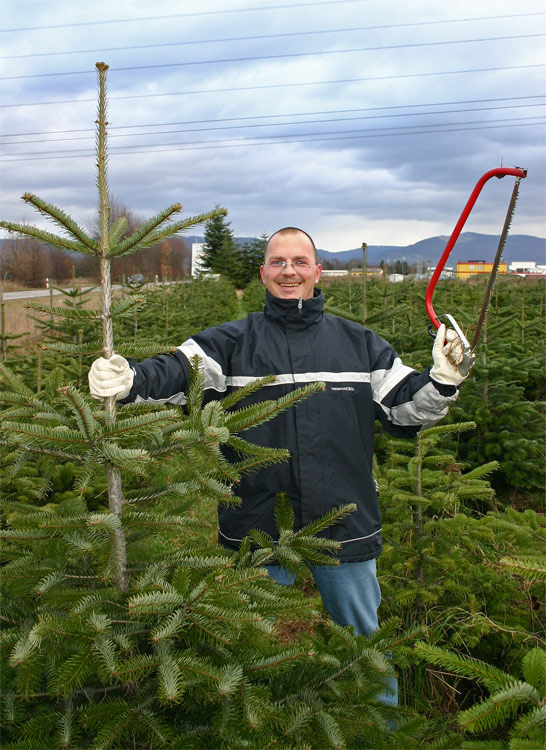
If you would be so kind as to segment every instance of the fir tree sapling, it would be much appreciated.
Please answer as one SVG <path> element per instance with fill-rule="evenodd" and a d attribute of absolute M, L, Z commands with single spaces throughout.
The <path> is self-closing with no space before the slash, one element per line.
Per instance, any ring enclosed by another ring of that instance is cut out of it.
<path fill-rule="evenodd" d="M 217 206 L 217 214 L 212 216 L 205 224 L 203 253 L 201 260 L 202 265 L 213 273 L 218 274 L 228 279 L 239 287 L 243 281 L 244 271 L 241 253 L 235 243 L 233 233 L 230 227 L 230 222 L 226 221 L 225 214 L 220 213 L 221 209 Z"/>
<path fill-rule="evenodd" d="M 522 513 L 510 508 L 497 510 L 494 494 L 487 479 L 496 466 L 494 462 L 467 471 L 450 449 L 443 446 L 465 430 L 473 430 L 473 423 L 435 426 L 420 433 L 417 443 L 388 439 L 379 444 L 382 460 L 376 468 L 382 501 L 385 546 L 377 569 L 382 588 L 384 616 L 398 616 L 407 625 L 422 627 L 430 644 L 464 651 L 483 660 L 510 666 L 531 643 L 543 647 L 545 628 L 541 574 L 544 568 L 543 543 L 546 520 L 530 509 Z M 468 696 L 448 687 L 442 674 L 425 669 L 408 654 L 411 668 L 403 667 L 400 681 L 401 691 L 413 700 L 415 707 L 424 710 L 432 704 L 451 712 L 467 704 Z"/>
<path fill-rule="evenodd" d="M 279 544 L 254 533 L 235 554 L 179 540 L 193 522 L 179 507 L 211 497 L 221 502 L 237 502 L 229 488 L 241 472 L 285 458 L 285 451 L 250 445 L 236 432 L 286 409 L 302 395 L 228 411 L 264 382 L 252 383 L 225 405 L 212 402 L 203 408 L 203 381 L 196 361 L 188 399 L 188 414 L 140 407 L 125 408 L 114 425 L 107 424 L 100 408 L 91 399 L 66 388 L 56 392 L 55 403 L 39 399 L 6 372 L 11 388 L 4 424 L 9 437 L 7 466 L 20 473 L 26 471 L 21 459 L 28 450 L 35 455 L 81 463 L 81 483 L 96 482 L 106 462 L 114 458 L 123 472 L 126 504 L 122 518 L 102 507 L 91 513 L 81 493 L 34 502 L 11 501 L 3 504 L 7 527 L 3 531 L 5 624 L 1 639 L 9 661 L 2 673 L 5 702 L 4 737 L 21 747 L 55 746 L 70 726 L 70 744 L 116 747 L 142 743 L 162 747 L 231 747 L 250 742 L 270 742 L 281 734 L 288 745 L 320 737 L 321 746 L 337 745 L 356 736 L 382 738 L 390 710 L 374 700 L 391 668 L 382 655 L 394 633 L 392 622 L 371 639 L 355 638 L 341 628 L 329 627 L 287 648 L 272 638 L 276 621 L 309 615 L 309 602 L 296 590 L 279 589 L 262 567 L 275 559 L 290 567 L 303 560 L 324 563 L 334 543 L 312 535 L 352 510 L 344 507 L 300 531 L 292 531 L 293 513 L 286 500 L 278 505 Z M 127 591 L 117 584 L 110 556 L 114 533 L 122 524 L 126 535 L 130 579 Z M 234 465 L 225 463 L 218 446 L 225 442 L 237 450 L 241 460 Z M 160 483 L 172 460 L 179 480 L 166 486 Z M 86 462 L 91 462 L 92 475 L 84 476 Z M 43 396 L 52 394 L 48 384 Z"/>
<path fill-rule="evenodd" d="M 249 243 L 243 245 L 240 251 L 242 266 L 242 271 L 241 284 L 246 288 L 248 284 L 255 280 L 259 280 L 259 273 L 260 267 L 263 263 L 264 259 L 265 251 L 267 244 L 267 235 L 263 234 L 259 238 L 255 238 Z"/>
<path fill-rule="evenodd" d="M 334 545 L 315 534 L 352 510 L 352 506 L 341 507 L 306 528 L 294 531 L 291 508 L 281 499 L 277 508 L 278 544 L 254 532 L 237 553 L 191 542 L 192 517 L 185 512 L 195 503 L 238 503 L 233 489 L 242 473 L 286 459 L 285 450 L 252 445 L 239 434 L 320 391 L 322 384 L 311 384 L 277 400 L 245 406 L 244 400 L 272 378 L 257 380 L 219 402 L 203 403 L 204 383 L 197 358 L 193 363 L 186 409 L 134 403 L 118 411 L 113 399 L 100 404 L 63 380 L 59 369 L 48 375 L 39 394 L 2 364 L 0 460 L 6 476 L 2 536 L 4 611 L 0 640 L 5 660 L 1 671 L 3 747 L 156 748 L 302 746 L 381 746 L 388 742 L 388 720 L 397 712 L 377 700 L 392 669 L 384 653 L 393 650 L 393 621 L 368 639 L 327 623 L 319 631 L 288 648 L 275 638 L 275 626 L 285 618 L 309 616 L 309 601 L 297 590 L 285 590 L 270 579 L 263 565 L 276 559 L 289 567 L 307 560 L 326 563 Z M 123 240 L 123 219 L 109 227 L 106 171 L 105 64 L 98 64 L 99 82 L 98 154 L 101 236 L 96 242 L 61 211 L 31 195 L 25 199 L 59 225 L 69 238 L 2 221 L 4 228 L 96 256 L 100 259 L 102 308 L 89 316 L 102 325 L 102 350 L 106 357 L 114 351 L 113 319 L 132 314 L 134 298 L 111 301 L 110 260 L 138 250 L 215 214 L 204 215 L 164 226 L 180 206 L 169 207 Z M 75 479 L 70 490 L 57 495 L 53 487 L 60 466 Z M 234 450 L 239 459 L 229 464 L 222 455 L 223 444 Z M 35 460 L 45 472 L 42 483 L 32 484 Z M 81 318 L 81 309 L 62 310 L 67 319 Z M 67 343 L 67 351 L 89 353 L 89 348 Z"/>
<path fill-rule="evenodd" d="M 128 222 L 122 217 L 111 227 L 109 223 L 109 199 L 107 175 L 107 120 L 106 73 L 108 66 L 103 63 L 97 63 L 99 90 L 96 142 L 97 146 L 97 176 L 100 232 L 98 240 L 94 240 L 61 210 L 30 194 L 24 195 L 24 200 L 59 225 L 68 238 L 31 227 L 1 221 L 1 226 L 22 235 L 34 237 L 53 246 L 93 255 L 99 259 L 100 274 L 101 311 L 85 311 L 79 308 L 61 311 L 65 317 L 94 319 L 102 321 L 102 352 L 107 359 L 114 353 L 113 318 L 126 312 L 134 306 L 136 300 L 121 300 L 116 303 L 112 301 L 111 258 L 120 257 L 155 244 L 169 236 L 209 218 L 214 214 L 202 215 L 165 226 L 175 213 L 181 210 L 179 203 L 171 206 L 139 227 L 128 237 L 121 239 Z M 107 463 L 109 508 L 111 513 L 122 516 L 124 504 L 119 467 L 113 461 Z M 112 558 L 116 571 L 118 586 L 127 588 L 126 557 L 124 530 L 121 526 L 114 531 Z M 108 425 L 113 426 L 116 421 L 115 397 L 104 399 Z"/>

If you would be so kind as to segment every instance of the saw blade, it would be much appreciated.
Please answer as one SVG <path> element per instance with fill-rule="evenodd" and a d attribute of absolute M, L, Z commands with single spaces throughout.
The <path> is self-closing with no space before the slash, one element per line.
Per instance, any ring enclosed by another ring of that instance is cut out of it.
<path fill-rule="evenodd" d="M 489 277 L 483 302 L 471 346 L 471 351 L 474 352 L 478 343 L 483 325 L 486 319 L 488 309 L 503 253 L 512 221 L 517 201 L 520 181 L 522 179 L 518 176 L 515 182 L 500 238 L 491 273 Z"/>

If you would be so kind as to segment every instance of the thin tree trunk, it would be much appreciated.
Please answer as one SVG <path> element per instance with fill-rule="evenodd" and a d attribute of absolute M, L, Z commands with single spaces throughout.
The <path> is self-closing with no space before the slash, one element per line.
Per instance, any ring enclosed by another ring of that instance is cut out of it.
<path fill-rule="evenodd" d="M 99 207 L 100 231 L 100 272 L 103 336 L 103 353 L 105 358 L 111 357 L 114 352 L 113 329 L 111 309 L 112 303 L 111 263 L 109 255 L 109 210 L 107 176 L 106 109 L 106 73 L 108 66 L 104 63 L 96 63 L 99 76 L 99 106 L 97 130 Z M 114 531 L 113 548 L 113 563 L 117 585 L 123 590 L 127 589 L 128 583 L 125 531 L 122 527 Z M 110 463 L 106 466 L 109 506 L 109 512 L 122 516 L 124 504 L 120 469 Z M 114 396 L 105 398 L 105 407 L 108 423 L 113 424 L 116 420 L 116 400 Z"/>
<path fill-rule="evenodd" d="M 37 376 L 36 381 L 37 379 L 36 391 L 38 395 L 41 390 L 42 363 L 43 353 L 41 349 L 39 349 L 37 359 Z"/>
<path fill-rule="evenodd" d="M 487 345 L 487 319 L 485 319 L 482 331 L 481 358 L 481 364 L 485 367 L 487 363 L 487 351 L 486 353 Z M 488 389 L 489 385 L 488 376 L 486 375 L 484 379 L 483 388 L 482 392 L 484 403 L 488 403 Z"/>
<path fill-rule="evenodd" d="M 525 345 L 525 292 L 523 292 L 522 299 L 521 323 L 521 339 L 522 349 Z"/>
<path fill-rule="evenodd" d="M 409 292 L 409 301 L 408 324 L 408 332 L 411 334 L 413 331 L 412 323 L 413 309 L 413 283 L 414 282 L 410 281 Z"/>
<path fill-rule="evenodd" d="M 5 303 L 3 298 L 0 303 L 1 332 L 2 352 L 2 360 L 5 361 L 7 360 L 7 348 L 6 327 L 5 322 L 6 318 L 5 307 Z"/>
<path fill-rule="evenodd" d="M 418 459 L 416 477 L 416 496 L 423 497 L 422 478 L 423 448 L 419 437 L 417 440 L 417 457 Z M 415 537 L 416 545 L 420 546 L 423 534 L 423 509 L 421 503 L 415 503 Z M 418 584 L 421 589 L 424 585 L 424 568 L 421 551 L 419 551 L 419 560 L 416 572 L 416 579 Z M 420 611 L 424 605 L 420 596 L 416 602 L 417 610 Z"/>
<path fill-rule="evenodd" d="M 367 243 L 363 242 L 362 245 L 362 253 L 363 257 L 362 264 L 363 290 L 363 324 L 367 323 L 366 322 L 367 316 L 367 268 L 366 255 Z"/>

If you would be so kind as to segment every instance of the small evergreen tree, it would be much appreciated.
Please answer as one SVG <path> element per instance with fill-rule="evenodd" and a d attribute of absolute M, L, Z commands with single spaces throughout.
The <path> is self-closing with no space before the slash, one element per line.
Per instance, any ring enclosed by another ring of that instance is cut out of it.
<path fill-rule="evenodd" d="M 258 311 L 263 311 L 265 303 L 265 287 L 260 278 L 257 278 L 249 283 L 245 288 L 243 298 L 243 304 L 246 312 L 248 313 Z"/>
<path fill-rule="evenodd" d="M 215 257 L 212 269 L 215 273 L 219 273 L 225 278 L 229 280 L 237 286 L 241 286 L 242 269 L 240 253 L 233 240 L 233 237 L 229 234 L 225 234 L 220 247 Z"/>
<path fill-rule="evenodd" d="M 212 272 L 220 274 L 235 284 L 240 285 L 243 273 L 243 269 L 240 252 L 236 246 L 230 224 L 225 218 L 225 214 L 219 213 L 205 222 L 204 243 L 202 259 L 203 266 Z"/>
<path fill-rule="evenodd" d="M 259 274 L 260 266 L 263 264 L 265 251 L 268 239 L 267 235 L 263 234 L 259 238 L 255 238 L 249 243 L 242 246 L 241 251 L 241 260 L 243 268 L 241 284 L 244 288 L 253 281 L 259 280 Z"/>

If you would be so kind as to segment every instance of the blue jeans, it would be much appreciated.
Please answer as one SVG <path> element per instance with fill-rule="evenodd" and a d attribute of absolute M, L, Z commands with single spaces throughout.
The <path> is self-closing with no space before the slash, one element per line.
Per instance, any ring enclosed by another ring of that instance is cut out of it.
<path fill-rule="evenodd" d="M 338 566 L 309 566 L 326 610 L 334 622 L 344 626 L 351 625 L 357 634 L 369 635 L 378 628 L 377 610 L 381 601 L 381 594 L 376 572 L 376 560 L 371 560 L 358 562 L 342 563 Z M 282 585 L 293 585 L 295 578 L 294 574 L 277 565 L 268 566 L 269 576 Z M 397 680 L 389 677 L 388 683 L 394 694 L 386 692 L 378 696 L 380 700 L 391 705 L 398 705 Z"/>

